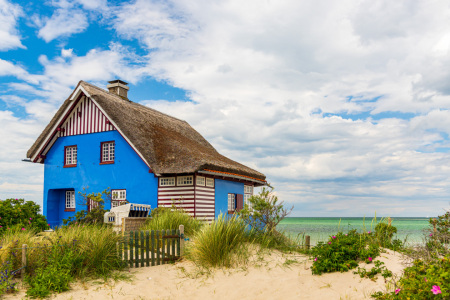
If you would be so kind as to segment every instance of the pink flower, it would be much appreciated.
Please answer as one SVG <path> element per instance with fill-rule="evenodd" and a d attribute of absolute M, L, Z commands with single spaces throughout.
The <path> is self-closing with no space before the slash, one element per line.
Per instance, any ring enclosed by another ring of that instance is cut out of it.
<path fill-rule="evenodd" d="M 431 232 L 429 235 L 430 237 L 434 235 L 432 234 Z"/>
<path fill-rule="evenodd" d="M 371 262 L 372 262 L 372 258 L 370 257 L 368 257 L 368 261 Z"/>
<path fill-rule="evenodd" d="M 314 262 L 315 261 L 319 260 L 316 258 L 318 257 L 314 258 Z"/>
<path fill-rule="evenodd" d="M 330 242 L 327 243 L 330 244 L 331 244 L 331 240 Z"/>
<path fill-rule="evenodd" d="M 441 294 L 441 290 L 439 286 L 435 285 L 434 284 L 431 290 L 433 293 L 433 294 L 438 295 L 436 294 Z"/>
<path fill-rule="evenodd" d="M 348 234 L 345 234 L 345 236 L 348 236 Z"/>
<path fill-rule="evenodd" d="M 32 220 L 31 216 L 29 219 L 30 220 Z"/>
<path fill-rule="evenodd" d="M 2 228 L 1 224 L 0 227 L 1 228 Z"/>
<path fill-rule="evenodd" d="M 336 236 L 332 236 L 333 239 L 336 239 Z"/>
<path fill-rule="evenodd" d="M 396 289 L 395 292 L 396 295 L 402 290 L 400 289 Z"/>
<path fill-rule="evenodd" d="M 23 231 L 26 229 L 24 228 L 20 229 Z"/>
<path fill-rule="evenodd" d="M 367 233 L 370 234 L 372 232 L 370 231 Z"/>
<path fill-rule="evenodd" d="M 428 281 L 426 277 L 424 277 L 424 281 L 427 282 Z"/>

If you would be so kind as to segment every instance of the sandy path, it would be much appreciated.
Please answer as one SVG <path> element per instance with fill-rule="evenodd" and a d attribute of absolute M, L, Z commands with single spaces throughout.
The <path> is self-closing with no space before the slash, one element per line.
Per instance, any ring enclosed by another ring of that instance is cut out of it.
<path fill-rule="evenodd" d="M 51 299 L 93 299 L 97 300 L 106 299 L 315 299 L 370 299 L 370 295 L 373 291 L 384 290 L 385 286 L 384 280 L 380 275 L 376 283 L 368 279 L 363 279 L 351 272 L 325 274 L 320 276 L 312 275 L 310 269 L 311 263 L 306 256 L 298 255 L 285 255 L 276 252 L 265 256 L 263 261 L 258 263 L 250 263 L 250 268 L 215 270 L 211 276 L 202 275 L 192 276 L 196 274 L 194 266 L 190 262 L 184 261 L 177 264 L 135 269 L 131 269 L 129 273 L 133 275 L 132 281 L 122 281 L 98 284 L 90 282 L 73 284 L 70 291 L 57 295 L 52 296 Z M 401 273 L 403 268 L 401 255 L 388 250 L 377 259 L 385 262 L 387 268 L 397 274 Z M 25 294 L 22 290 L 20 293 L 6 298 L 11 299 L 24 298 Z M 285 263 L 287 259 L 298 261 L 291 264 Z M 369 264 L 368 269 L 372 268 L 374 264 Z M 361 266 L 365 266 L 364 262 Z"/>

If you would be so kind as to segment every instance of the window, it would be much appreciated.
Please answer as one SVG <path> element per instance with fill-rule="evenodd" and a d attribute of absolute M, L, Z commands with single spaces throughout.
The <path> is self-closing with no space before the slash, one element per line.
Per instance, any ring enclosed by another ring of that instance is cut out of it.
<path fill-rule="evenodd" d="M 244 185 L 244 204 L 247 205 L 248 205 L 249 209 L 252 209 L 252 205 L 248 200 L 253 194 L 253 186 Z"/>
<path fill-rule="evenodd" d="M 196 179 L 196 185 L 201 186 L 205 186 L 205 177 L 201 176 L 197 176 Z"/>
<path fill-rule="evenodd" d="M 165 178 L 160 178 L 160 186 L 175 186 L 175 177 L 167 177 Z"/>
<path fill-rule="evenodd" d="M 75 191 L 66 191 L 65 204 L 65 208 L 67 209 L 74 210 L 75 208 Z"/>
<path fill-rule="evenodd" d="M 112 201 L 111 205 L 112 207 L 116 207 L 121 205 L 126 204 L 126 189 L 114 189 L 112 190 L 111 191 Z"/>
<path fill-rule="evenodd" d="M 180 186 L 193 185 L 193 176 L 181 176 L 177 177 L 177 185 Z"/>
<path fill-rule="evenodd" d="M 76 166 L 77 162 L 77 147 L 76 145 L 74 146 L 67 146 L 64 148 L 65 152 L 64 167 L 72 167 Z"/>
<path fill-rule="evenodd" d="M 212 178 L 206 178 L 206 186 L 209 187 L 214 187 L 214 179 Z"/>
<path fill-rule="evenodd" d="M 101 163 L 114 163 L 115 155 L 115 145 L 114 141 L 110 141 L 112 142 L 102 142 L 101 145 Z"/>
<path fill-rule="evenodd" d="M 235 210 L 236 205 L 235 204 L 235 194 L 228 194 L 228 211 L 230 212 L 234 212 Z"/>

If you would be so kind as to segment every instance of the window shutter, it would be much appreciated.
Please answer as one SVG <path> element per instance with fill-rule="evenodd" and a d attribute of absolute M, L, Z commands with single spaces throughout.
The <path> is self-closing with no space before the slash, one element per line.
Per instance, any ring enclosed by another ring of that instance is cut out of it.
<path fill-rule="evenodd" d="M 241 194 L 236 194 L 236 211 L 239 211 L 243 209 L 243 205 L 244 203 L 243 199 L 243 195 Z"/>

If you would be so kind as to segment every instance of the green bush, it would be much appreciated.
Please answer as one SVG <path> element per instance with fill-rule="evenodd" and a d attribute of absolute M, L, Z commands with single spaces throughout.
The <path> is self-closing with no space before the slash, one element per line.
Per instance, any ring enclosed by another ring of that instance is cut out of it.
<path fill-rule="evenodd" d="M 79 199 L 78 204 L 82 207 L 87 207 L 90 202 L 97 203 L 97 206 L 91 209 L 90 211 L 86 210 L 77 211 L 75 215 L 63 220 L 63 225 L 88 224 L 104 224 L 104 215 L 107 211 L 104 206 L 105 200 L 109 202 L 111 201 L 111 193 L 109 188 L 99 193 L 94 192 L 89 194 L 87 192 L 88 186 L 87 188 L 83 188 L 83 192 L 79 192 Z"/>
<path fill-rule="evenodd" d="M 32 201 L 26 201 L 26 203 L 24 199 L 14 199 L 10 198 L 12 199 L 0 200 L 0 235 L 7 231 L 9 227 L 17 226 L 21 228 L 34 228 L 40 231 L 44 230 L 49 228 L 45 217 L 39 213 L 40 211 L 40 206 Z"/>
<path fill-rule="evenodd" d="M 432 263 L 428 264 L 421 260 L 415 260 L 412 266 L 406 268 L 402 277 L 396 284 L 394 291 L 389 293 L 378 292 L 371 296 L 377 299 L 406 299 L 450 299 L 450 256 L 447 256 Z M 435 290 L 434 294 L 432 290 Z"/>
<path fill-rule="evenodd" d="M 380 260 L 375 260 L 374 263 L 375 266 L 368 271 L 364 268 L 362 268 L 358 267 L 358 270 L 353 272 L 354 274 L 358 274 L 362 278 L 368 278 L 374 281 L 376 281 L 378 273 L 379 274 L 381 274 L 385 279 L 389 277 L 392 277 L 392 272 L 385 267 L 383 262 L 379 261 Z"/>
<path fill-rule="evenodd" d="M 354 268 L 358 265 L 358 261 L 365 261 L 369 263 L 380 254 L 379 247 L 375 244 L 368 243 L 371 240 L 370 233 L 357 233 L 355 229 L 345 234 L 341 232 L 335 236 L 331 236 L 327 243 L 320 242 L 311 250 L 311 254 L 314 259 L 312 270 L 312 274 L 319 274 L 338 271 L 344 272 Z"/>
<path fill-rule="evenodd" d="M 194 241 L 187 248 L 187 258 L 191 260 L 199 266 L 207 268 L 210 267 L 231 267 L 241 260 L 246 258 L 246 245 L 247 239 L 246 225 L 242 219 L 234 217 L 228 218 L 220 214 L 219 217 L 209 225 L 204 226 L 194 235 Z"/>
<path fill-rule="evenodd" d="M 41 298 L 48 297 L 53 291 L 58 293 L 69 290 L 71 281 L 73 281 L 74 266 L 77 265 L 75 261 L 80 259 L 76 253 L 76 249 L 70 246 L 55 244 L 47 254 L 46 259 L 41 262 L 39 267 L 34 272 L 33 276 L 27 276 L 26 281 L 29 286 L 26 293 L 30 298 Z"/>
<path fill-rule="evenodd" d="M 184 225 L 184 231 L 185 235 L 190 236 L 199 230 L 204 224 L 204 222 L 198 219 L 191 217 L 188 213 L 183 210 L 174 207 L 170 208 L 156 208 L 152 210 L 151 215 L 151 219 L 144 224 L 141 228 L 141 230 L 156 230 L 179 229 L 179 225 Z"/>
<path fill-rule="evenodd" d="M 373 242 L 377 243 L 381 247 L 382 247 L 397 251 L 404 248 L 403 243 L 401 240 L 393 238 L 395 233 L 397 233 L 397 228 L 387 223 L 386 219 L 382 219 L 375 227 L 374 233 L 372 237 L 373 238 Z"/>

